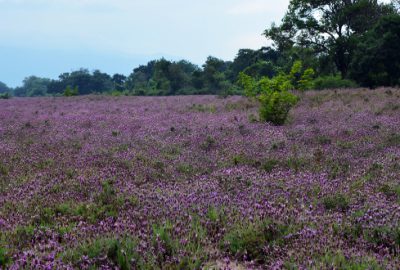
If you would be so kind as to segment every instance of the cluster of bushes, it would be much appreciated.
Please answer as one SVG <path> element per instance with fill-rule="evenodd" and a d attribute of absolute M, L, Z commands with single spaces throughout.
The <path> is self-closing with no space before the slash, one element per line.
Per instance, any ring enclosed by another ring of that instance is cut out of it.
<path fill-rule="evenodd" d="M 352 80 L 348 79 L 343 79 L 339 76 L 323 76 L 316 78 L 313 82 L 313 89 L 318 90 L 331 89 L 350 88 L 354 88 L 358 86 L 357 83 Z"/>
<path fill-rule="evenodd" d="M 0 94 L 0 99 L 8 99 L 12 96 L 8 93 L 2 93 L 4 94 Z"/>

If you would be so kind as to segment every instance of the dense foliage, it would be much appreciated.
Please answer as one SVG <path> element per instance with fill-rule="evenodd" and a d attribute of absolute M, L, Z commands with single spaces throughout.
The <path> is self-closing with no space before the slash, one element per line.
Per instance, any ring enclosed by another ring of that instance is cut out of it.
<path fill-rule="evenodd" d="M 400 16 L 396 15 L 392 15 L 381 18 L 377 24 L 370 30 L 366 34 L 362 39 L 355 51 L 352 64 L 351 75 L 363 85 L 376 86 L 383 86 L 400 85 Z"/>
<path fill-rule="evenodd" d="M 298 97 L 288 91 L 297 89 L 300 90 L 309 90 L 313 88 L 313 77 L 315 73 L 312 68 L 304 69 L 301 61 L 296 61 L 291 68 L 290 73 L 286 74 L 282 72 L 272 78 L 265 76 L 258 80 L 256 80 L 243 72 L 239 74 L 239 83 L 242 87 L 246 96 L 252 98 L 256 98 L 260 104 L 259 114 L 260 120 L 270 122 L 277 125 L 281 125 L 285 123 L 290 110 L 298 101 Z"/>

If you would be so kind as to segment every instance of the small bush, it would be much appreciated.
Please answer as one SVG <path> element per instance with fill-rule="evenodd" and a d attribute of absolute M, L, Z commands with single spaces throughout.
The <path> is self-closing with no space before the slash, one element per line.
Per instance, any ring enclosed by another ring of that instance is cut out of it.
<path fill-rule="evenodd" d="M 377 247 L 386 247 L 393 254 L 398 254 L 399 251 L 400 253 L 400 227 L 397 227 L 377 226 L 364 231 L 364 239 L 368 242 L 375 245 Z"/>
<path fill-rule="evenodd" d="M 337 178 L 346 176 L 349 172 L 351 167 L 347 160 L 342 160 L 340 161 L 330 161 L 327 163 L 328 167 L 328 175 L 329 179 L 337 179 Z"/>
<path fill-rule="evenodd" d="M 77 96 L 79 95 L 78 87 L 74 87 L 72 90 L 71 86 L 67 86 L 67 87 L 64 91 L 63 95 L 66 97 Z"/>
<path fill-rule="evenodd" d="M 264 248 L 269 245 L 281 245 L 284 241 L 284 237 L 291 232 L 292 228 L 285 224 L 269 220 L 264 220 L 253 223 L 240 225 L 228 232 L 223 239 L 224 241 L 222 245 L 232 255 L 240 257 L 247 256 L 247 260 L 254 260 L 260 262 L 267 260 L 267 255 Z"/>
<path fill-rule="evenodd" d="M 323 199 L 323 204 L 326 210 L 331 210 L 346 211 L 349 207 L 349 201 L 347 197 L 346 197 L 342 194 L 335 194 L 337 195 L 328 196 Z"/>
<path fill-rule="evenodd" d="M 259 114 L 262 121 L 270 122 L 276 125 L 283 125 L 285 122 L 291 108 L 296 105 L 298 101 L 298 97 L 288 91 L 294 89 L 305 90 L 309 88 L 312 83 L 312 79 L 314 72 L 312 69 L 307 69 L 306 72 L 302 73 L 302 63 L 298 60 L 293 66 L 290 74 L 281 73 L 272 78 L 264 77 L 260 80 L 256 80 L 250 76 L 240 72 L 238 83 L 244 88 L 244 92 L 247 97 L 258 100 L 260 104 Z"/>
<path fill-rule="evenodd" d="M 357 87 L 357 84 L 353 81 L 347 79 L 343 79 L 339 76 L 327 76 L 323 77 L 319 77 L 314 80 L 314 88 L 317 90 L 329 89 L 348 88 L 353 88 Z"/>
<path fill-rule="evenodd" d="M 261 168 L 267 172 L 272 172 L 272 170 L 276 168 L 279 164 L 279 161 L 275 159 L 268 159 L 266 160 L 262 163 Z"/>
<path fill-rule="evenodd" d="M 399 146 L 400 144 L 400 134 L 392 133 L 391 135 L 386 138 L 386 145 L 389 147 L 395 146 Z"/>
<path fill-rule="evenodd" d="M 332 142 L 331 138 L 327 137 L 328 136 L 320 135 L 322 136 L 317 136 L 317 138 L 316 139 L 319 144 L 324 145 L 328 145 L 332 143 Z"/>
<path fill-rule="evenodd" d="M 29 245 L 33 237 L 35 232 L 35 228 L 32 224 L 28 226 L 17 226 L 13 232 L 11 234 L 10 240 L 15 246 L 21 249 L 22 249 Z"/>
<path fill-rule="evenodd" d="M 153 233 L 152 244 L 157 253 L 158 260 L 161 264 L 165 262 L 168 257 L 172 257 L 176 252 L 178 247 L 177 248 L 177 243 L 172 237 L 172 231 L 173 227 L 168 221 L 166 224 L 162 225 L 154 225 L 153 228 Z"/>
<path fill-rule="evenodd" d="M 6 269 L 7 266 L 10 262 L 11 264 L 11 257 L 9 253 L 8 255 L 8 251 L 4 248 L 0 247 L 0 268 L 5 269 Z"/>
<path fill-rule="evenodd" d="M 7 176 L 9 172 L 9 170 L 4 164 L 0 162 L 0 175 L 2 175 Z"/>
<path fill-rule="evenodd" d="M 283 125 L 287 119 L 290 109 L 298 102 L 298 98 L 294 95 L 289 92 L 285 91 L 281 92 L 275 91 L 268 93 L 264 93 L 260 95 L 260 102 L 261 104 L 259 112 L 261 120 L 265 121 L 270 122 L 276 125 Z"/>
<path fill-rule="evenodd" d="M 218 238 L 218 237 L 222 232 L 224 228 L 226 221 L 226 215 L 223 209 L 217 208 L 213 206 L 211 206 L 208 210 L 206 214 L 206 219 L 207 223 L 206 225 L 207 233 L 214 239 Z"/>
<path fill-rule="evenodd" d="M 192 105 L 190 108 L 189 106 L 189 110 L 197 112 L 210 113 L 215 113 L 217 110 L 216 106 L 213 104 L 192 104 Z"/>
<path fill-rule="evenodd" d="M 397 197 L 397 198 L 400 202 L 400 185 L 393 185 L 385 184 L 381 186 L 380 191 L 386 195 L 388 197 Z"/>
<path fill-rule="evenodd" d="M 102 191 L 98 196 L 96 200 L 97 206 L 97 212 L 98 218 L 107 217 L 114 217 L 118 215 L 119 210 L 123 204 L 124 203 L 124 199 L 123 197 L 119 197 L 113 185 L 113 181 L 109 180 L 102 183 Z"/>
<path fill-rule="evenodd" d="M 178 167 L 176 169 L 179 173 L 184 174 L 190 175 L 191 174 L 194 172 L 194 169 L 192 165 L 188 163 L 182 163 L 176 166 Z"/>
<path fill-rule="evenodd" d="M 11 97 L 12 96 L 8 93 L 3 93 L 1 94 L 0 95 L 0 99 L 10 99 Z"/>
<path fill-rule="evenodd" d="M 205 151 L 209 151 L 216 145 L 216 141 L 213 137 L 209 136 L 208 135 L 206 139 L 200 146 L 200 148 Z"/>

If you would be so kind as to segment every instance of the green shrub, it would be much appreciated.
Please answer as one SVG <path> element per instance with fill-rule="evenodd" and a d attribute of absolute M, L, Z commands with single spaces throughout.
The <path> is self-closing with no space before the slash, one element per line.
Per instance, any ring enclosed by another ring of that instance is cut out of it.
<path fill-rule="evenodd" d="M 259 113 L 261 120 L 267 121 L 272 123 L 276 125 L 283 125 L 285 122 L 289 113 L 290 109 L 297 103 L 298 99 L 296 96 L 286 91 L 280 92 L 275 91 L 271 93 L 265 93 L 261 94 L 260 99 L 261 104 Z"/>
<path fill-rule="evenodd" d="M 10 99 L 11 97 L 12 96 L 8 93 L 1 93 L 0 95 L 0 99 Z"/>
<path fill-rule="evenodd" d="M 384 246 L 393 254 L 397 254 L 400 250 L 400 227 L 398 226 L 396 227 L 379 226 L 371 228 L 364 230 L 363 236 L 365 240 L 370 243 L 374 244 L 376 246 L 380 247 Z"/>
<path fill-rule="evenodd" d="M 0 175 L 2 175 L 7 176 L 9 173 L 9 171 L 8 167 L 1 162 L 0 163 Z"/>
<path fill-rule="evenodd" d="M 304 70 L 302 61 L 297 60 L 299 61 L 295 61 L 292 67 L 288 77 L 290 80 L 292 86 L 293 84 L 293 88 L 295 89 L 304 91 L 305 90 L 309 90 L 313 88 L 313 82 L 315 74 L 315 71 L 311 68 L 306 69 Z"/>
<path fill-rule="evenodd" d="M 290 110 L 298 101 L 298 97 L 288 91 L 294 89 L 306 90 L 309 86 L 314 72 L 310 69 L 304 74 L 301 73 L 302 67 L 301 62 L 296 62 L 293 67 L 289 75 L 281 73 L 272 78 L 264 77 L 258 81 L 244 73 L 239 74 L 239 83 L 244 89 L 245 95 L 251 98 L 256 98 L 260 103 L 259 115 L 261 120 L 264 121 L 270 122 L 276 125 L 284 125 Z"/>
<path fill-rule="evenodd" d="M 298 82 L 298 89 L 301 90 L 309 90 L 314 88 L 314 80 L 315 72 L 313 69 L 309 68 L 310 69 L 306 69 Z"/>
<path fill-rule="evenodd" d="M 357 87 L 357 85 L 354 81 L 346 79 L 343 79 L 339 76 L 326 76 L 322 77 L 319 77 L 314 80 L 314 88 L 317 90 L 329 89 L 348 88 L 352 88 Z"/>
<path fill-rule="evenodd" d="M 35 232 L 35 228 L 32 224 L 28 226 L 17 226 L 13 232 L 11 234 L 10 240 L 15 246 L 21 249 L 24 248 L 29 245 L 33 237 Z"/>
<path fill-rule="evenodd" d="M 173 226 L 168 221 L 166 224 L 162 225 L 154 225 L 153 228 L 153 233 L 152 244 L 157 253 L 158 260 L 161 262 L 165 261 L 167 257 L 169 257 L 173 256 L 176 252 L 178 247 L 178 243 L 172 238 L 172 234 Z"/>
<path fill-rule="evenodd" d="M 339 193 L 334 195 L 328 196 L 323 199 L 323 204 L 326 210 L 333 210 L 346 211 L 349 207 L 349 201 L 347 197 L 342 194 Z"/>
<path fill-rule="evenodd" d="M 337 178 L 346 176 L 349 172 L 351 167 L 349 162 L 345 160 L 335 161 L 336 160 L 332 160 L 327 162 L 328 170 L 328 175 L 329 179 L 337 179 Z"/>
<path fill-rule="evenodd" d="M 400 202 L 400 185 L 394 185 L 384 184 L 380 187 L 380 191 L 386 195 L 388 197 L 397 197 L 397 198 Z"/>
<path fill-rule="evenodd" d="M 262 163 L 261 168 L 267 172 L 269 172 L 269 173 L 279 165 L 279 161 L 275 159 L 268 159 L 266 160 Z"/>
<path fill-rule="evenodd" d="M 63 95 L 66 97 L 76 96 L 79 95 L 78 87 L 74 87 L 73 89 L 69 86 L 67 86 L 67 87 L 64 91 Z"/>
<path fill-rule="evenodd" d="M 209 136 L 207 136 L 206 140 L 201 143 L 200 148 L 205 151 L 209 151 L 214 147 L 216 146 L 216 141 L 213 137 Z"/>
<path fill-rule="evenodd" d="M 190 175 L 191 174 L 195 171 L 194 170 L 193 166 L 189 163 L 180 163 L 182 164 L 178 164 L 176 169 L 179 173 L 184 174 Z"/>
<path fill-rule="evenodd" d="M 5 269 L 6 269 L 7 266 L 10 262 L 11 264 L 11 257 L 7 250 L 4 248 L 0 247 L 0 268 Z"/>
<path fill-rule="evenodd" d="M 252 223 L 239 225 L 227 232 L 223 240 L 222 246 L 232 255 L 240 257 L 246 255 L 248 260 L 253 260 L 261 262 L 265 261 L 267 259 L 267 255 L 265 252 L 265 247 L 269 245 L 280 245 L 284 243 L 284 237 L 290 233 L 293 229 L 291 226 L 278 222 L 270 220 L 265 220 Z"/>

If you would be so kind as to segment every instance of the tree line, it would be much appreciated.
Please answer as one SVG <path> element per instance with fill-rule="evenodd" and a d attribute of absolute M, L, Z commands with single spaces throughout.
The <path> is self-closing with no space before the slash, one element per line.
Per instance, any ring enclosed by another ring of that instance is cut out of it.
<path fill-rule="evenodd" d="M 301 62 L 302 72 L 313 69 L 312 81 L 307 88 L 318 89 L 362 86 L 366 87 L 389 86 L 400 86 L 400 29 L 399 0 L 395 0 L 389 4 L 374 0 L 291 0 L 287 11 L 280 24 L 272 24 L 264 33 L 265 37 L 273 42 L 271 47 L 264 47 L 257 50 L 247 49 L 240 49 L 233 61 L 226 61 L 210 56 L 201 67 L 185 60 L 171 61 L 164 59 L 154 60 L 135 68 L 130 75 L 117 74 L 111 75 L 97 70 L 91 71 L 84 69 L 62 74 L 55 80 L 33 76 L 24 79 L 22 86 L 11 89 L 0 82 L 0 94 L 8 93 L 15 96 L 82 95 L 97 93 L 104 93 L 134 95 L 170 95 L 203 94 L 223 95 L 242 94 L 243 88 L 239 81 L 240 74 L 245 74 L 256 80 L 264 78 L 273 78 L 280 74 L 289 74 L 295 63 Z"/>

